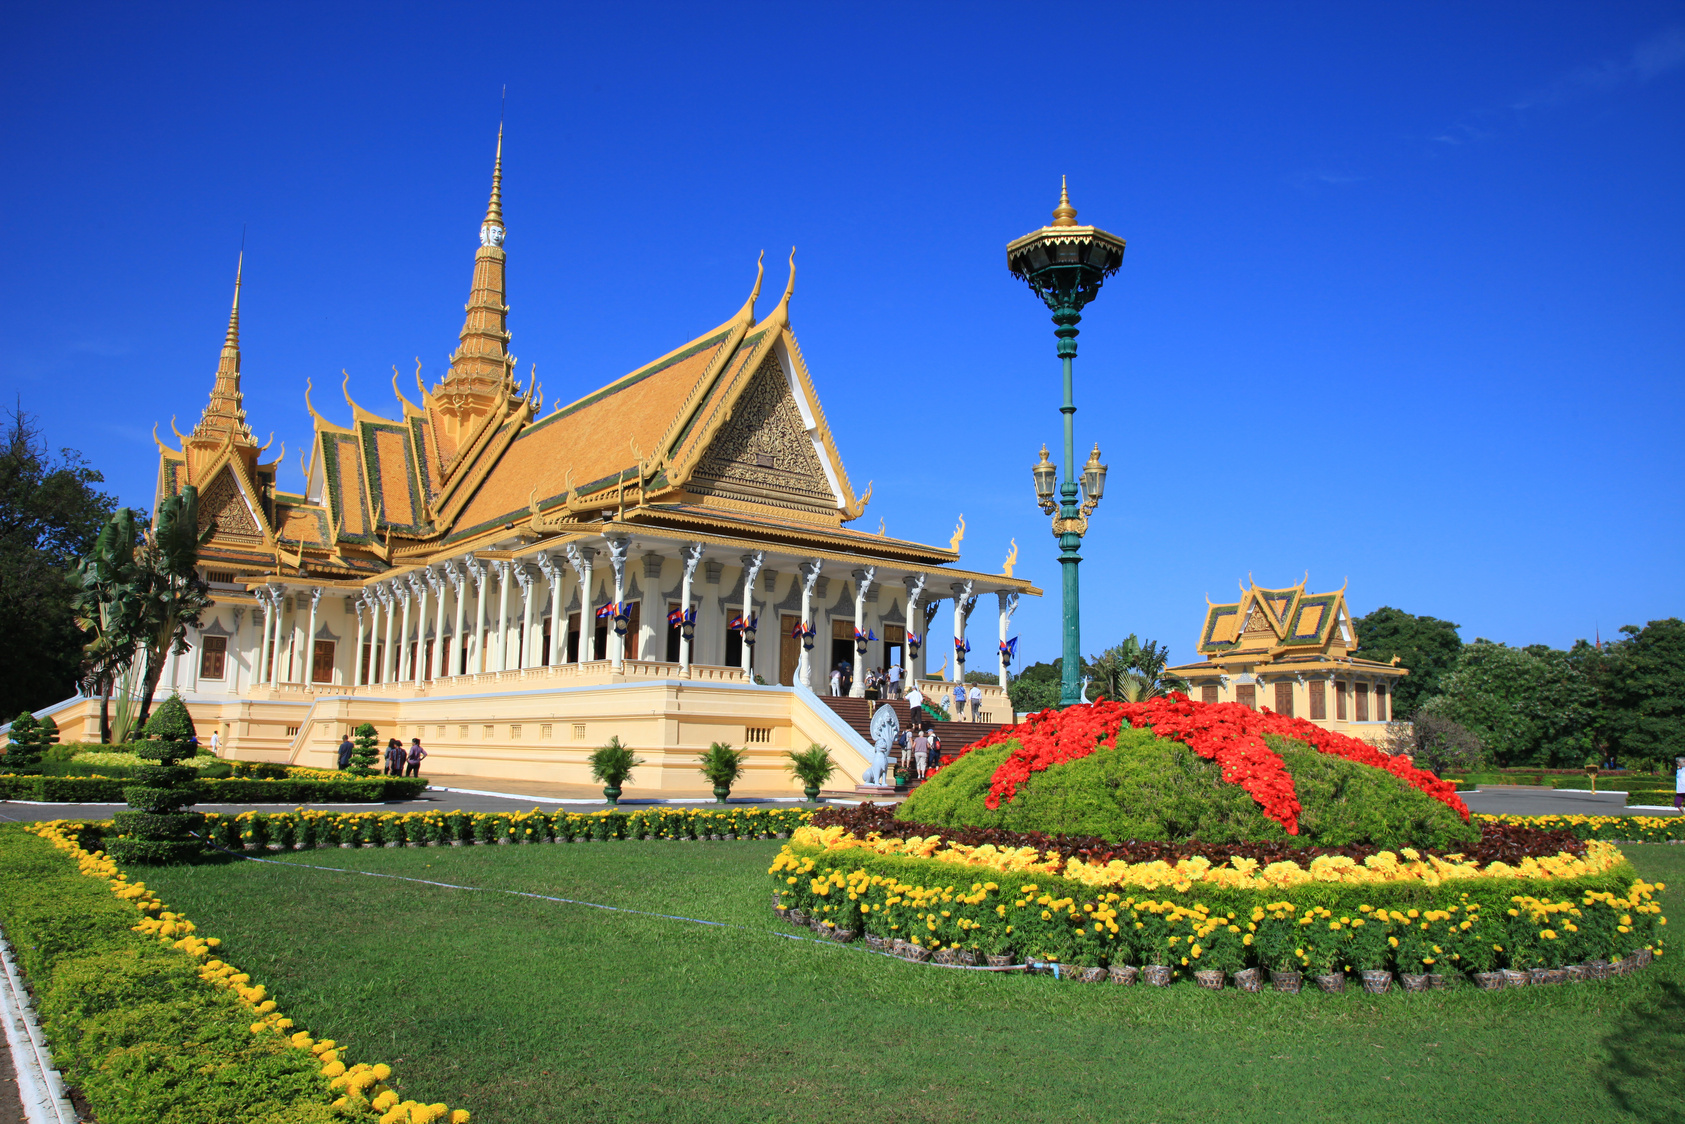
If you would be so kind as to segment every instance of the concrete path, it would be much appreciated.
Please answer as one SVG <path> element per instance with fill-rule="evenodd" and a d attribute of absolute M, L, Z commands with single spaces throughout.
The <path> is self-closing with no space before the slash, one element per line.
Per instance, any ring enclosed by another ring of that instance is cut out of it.
<path fill-rule="evenodd" d="M 1671 808 L 1626 807 L 1626 793 L 1555 790 L 1537 786 L 1498 786 L 1482 785 L 1478 791 L 1460 794 L 1471 811 L 1491 814 L 1514 815 L 1676 815 Z"/>

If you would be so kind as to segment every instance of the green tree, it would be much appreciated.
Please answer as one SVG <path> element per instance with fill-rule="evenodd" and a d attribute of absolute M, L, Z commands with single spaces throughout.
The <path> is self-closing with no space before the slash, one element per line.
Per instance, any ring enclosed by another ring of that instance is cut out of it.
<path fill-rule="evenodd" d="M 721 742 L 713 742 L 708 749 L 699 754 L 699 772 L 710 781 L 718 803 L 727 803 L 730 789 L 741 777 L 746 767 L 746 751 Z"/>
<path fill-rule="evenodd" d="M 1516 648 L 1482 639 L 1464 647 L 1450 673 L 1441 679 L 1439 694 L 1422 701 L 1418 710 L 1448 718 L 1475 735 L 1497 763 L 1504 766 L 1577 767 L 1597 751 L 1601 709 L 1586 660 L 1571 653 L 1542 646 Z"/>
<path fill-rule="evenodd" d="M 37 743 L 39 724 L 31 712 L 25 710 L 12 720 L 8 733 L 8 742 L 2 768 L 7 774 L 30 775 L 40 770 L 41 750 Z"/>
<path fill-rule="evenodd" d="M 1167 674 L 1168 650 L 1150 639 L 1143 645 L 1133 632 L 1121 643 L 1110 648 L 1085 664 L 1084 671 L 1091 679 L 1089 697 L 1095 699 L 1103 697 L 1119 701 L 1136 702 L 1163 696 L 1173 691 L 1186 691 L 1189 684 L 1176 676 Z"/>
<path fill-rule="evenodd" d="M 199 530 L 197 489 L 190 485 L 161 501 L 153 524 L 136 554 L 140 580 L 140 640 L 145 660 L 139 721 L 145 725 L 156 688 L 170 655 L 188 652 L 186 629 L 199 624 L 201 613 L 212 604 L 207 582 L 198 574 L 198 548 L 213 535 L 215 527 Z"/>
<path fill-rule="evenodd" d="M 0 714 L 44 707 L 74 694 L 80 677 L 82 645 L 72 605 L 73 592 L 64 579 L 77 557 L 90 549 L 103 524 L 117 506 L 114 497 L 97 490 L 104 477 L 73 450 L 63 449 L 53 458 L 34 420 L 19 407 L 14 407 L 0 442 L 0 634 L 7 641 L 0 648 Z"/>
<path fill-rule="evenodd" d="M 112 514 L 70 575 L 76 624 L 87 637 L 84 647 L 84 679 L 100 697 L 101 741 L 128 741 L 133 674 L 143 628 L 141 587 L 142 580 L 136 558 L 138 535 L 136 512 L 123 507 Z M 118 692 L 121 717 L 114 732 L 109 705 L 114 689 Z"/>
<path fill-rule="evenodd" d="M 353 750 L 351 762 L 344 772 L 357 777 L 365 777 L 374 775 L 378 758 L 377 749 L 378 738 L 376 728 L 371 724 L 365 722 L 356 727 L 353 733 Z"/>
<path fill-rule="evenodd" d="M 1608 646 L 1603 656 L 1601 683 L 1603 715 L 1611 749 L 1620 757 L 1648 765 L 1670 767 L 1675 757 L 1685 754 L 1685 623 L 1676 617 L 1649 622 L 1643 629 L 1630 625 L 1621 628 L 1626 638 Z"/>
<path fill-rule="evenodd" d="M 1411 674 L 1396 683 L 1393 710 L 1398 717 L 1407 717 L 1415 713 L 1422 700 L 1439 693 L 1441 680 L 1453 667 L 1463 646 L 1455 623 L 1427 616 L 1416 616 L 1388 606 L 1384 606 L 1353 622 L 1361 647 L 1352 654 L 1367 659 L 1389 663 L 1395 655 Z"/>
<path fill-rule="evenodd" d="M 1058 706 L 1061 692 L 1062 656 L 1051 663 L 1042 662 L 1030 665 L 1010 681 L 1008 689 L 1009 697 L 1016 712 L 1031 713 Z"/>
<path fill-rule="evenodd" d="M 204 829 L 204 814 L 183 810 L 195 803 L 198 793 L 197 770 L 178 762 L 194 755 L 195 726 L 179 694 L 171 694 L 144 727 L 145 739 L 135 747 L 136 755 L 157 763 L 136 768 L 137 784 L 123 789 L 130 808 L 113 816 L 118 836 L 106 844 L 112 857 L 120 862 L 157 863 L 190 861 L 202 852 L 202 843 L 193 837 Z"/>

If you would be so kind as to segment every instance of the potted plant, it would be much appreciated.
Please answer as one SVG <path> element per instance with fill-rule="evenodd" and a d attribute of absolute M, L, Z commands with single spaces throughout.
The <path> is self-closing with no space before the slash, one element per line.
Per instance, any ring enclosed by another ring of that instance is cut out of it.
<path fill-rule="evenodd" d="M 1359 971 L 1365 990 L 1372 994 L 1382 994 L 1389 990 L 1392 982 L 1392 972 L 1388 967 L 1392 954 L 1398 943 L 1397 937 L 1390 932 L 1391 925 L 1386 910 L 1363 905 L 1359 907 L 1360 916 L 1352 918 L 1351 956 L 1354 967 Z"/>
<path fill-rule="evenodd" d="M 1297 993 L 1302 988 L 1303 968 L 1307 962 L 1302 933 L 1295 910 L 1291 903 L 1281 902 L 1272 905 L 1267 911 L 1260 907 L 1253 910 L 1251 925 L 1256 925 L 1254 945 L 1261 966 L 1269 971 L 1272 986 L 1278 991 Z"/>
<path fill-rule="evenodd" d="M 715 741 L 699 757 L 699 772 L 711 782 L 717 803 L 726 805 L 732 785 L 742 776 L 745 769 L 746 750 L 736 749 L 725 743 Z"/>
<path fill-rule="evenodd" d="M 839 768 L 825 746 L 813 742 L 804 752 L 787 751 L 786 756 L 789 760 L 788 771 L 802 782 L 805 800 L 818 803 L 821 788 Z"/>
<path fill-rule="evenodd" d="M 605 785 L 603 792 L 609 806 L 617 806 L 623 785 L 629 778 L 633 770 L 644 763 L 630 748 L 622 745 L 617 736 L 612 736 L 609 743 L 595 750 L 588 760 L 593 778 Z"/>

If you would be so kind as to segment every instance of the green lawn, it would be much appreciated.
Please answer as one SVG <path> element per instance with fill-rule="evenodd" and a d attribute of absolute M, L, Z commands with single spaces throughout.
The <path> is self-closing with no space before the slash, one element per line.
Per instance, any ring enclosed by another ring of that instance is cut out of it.
<path fill-rule="evenodd" d="M 352 1043 L 354 1059 L 393 1063 L 404 1095 L 470 1108 L 478 1124 L 584 1121 L 967 1121 L 1205 1121 L 1685 1121 L 1685 990 L 1677 954 L 1636 976 L 1602 983 L 1490 993 L 1282 995 L 1076 984 L 909 965 L 854 949 L 781 939 L 766 904 L 774 842 L 617 842 L 542 846 L 310 851 L 277 866 L 244 862 L 145 873 L 165 901 L 226 942 L 225 956 L 267 985 L 301 1028 Z M 743 929 L 710 927 L 561 904 L 298 868 L 307 863 L 527 891 L 726 922 Z M 1664 911 L 1685 926 L 1685 847 L 1629 847 L 1644 876 L 1669 883 Z"/>

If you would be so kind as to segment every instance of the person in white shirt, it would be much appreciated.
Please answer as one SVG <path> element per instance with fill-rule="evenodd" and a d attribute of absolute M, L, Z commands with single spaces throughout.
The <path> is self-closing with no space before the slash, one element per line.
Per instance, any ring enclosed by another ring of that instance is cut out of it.
<path fill-rule="evenodd" d="M 213 731 L 210 736 L 209 747 L 212 755 L 216 756 L 220 756 L 220 736 L 218 731 Z"/>
<path fill-rule="evenodd" d="M 1674 804 L 1676 811 L 1685 812 L 1685 756 L 1676 758 L 1676 794 Z"/>
<path fill-rule="evenodd" d="M 981 720 L 982 691 L 979 685 L 973 684 L 969 689 L 970 715 L 971 721 L 976 722 Z"/>
<path fill-rule="evenodd" d="M 842 678 L 840 670 L 834 668 L 830 676 L 830 681 L 831 687 L 830 692 L 832 696 L 839 696 L 841 693 L 841 684 Z"/>

